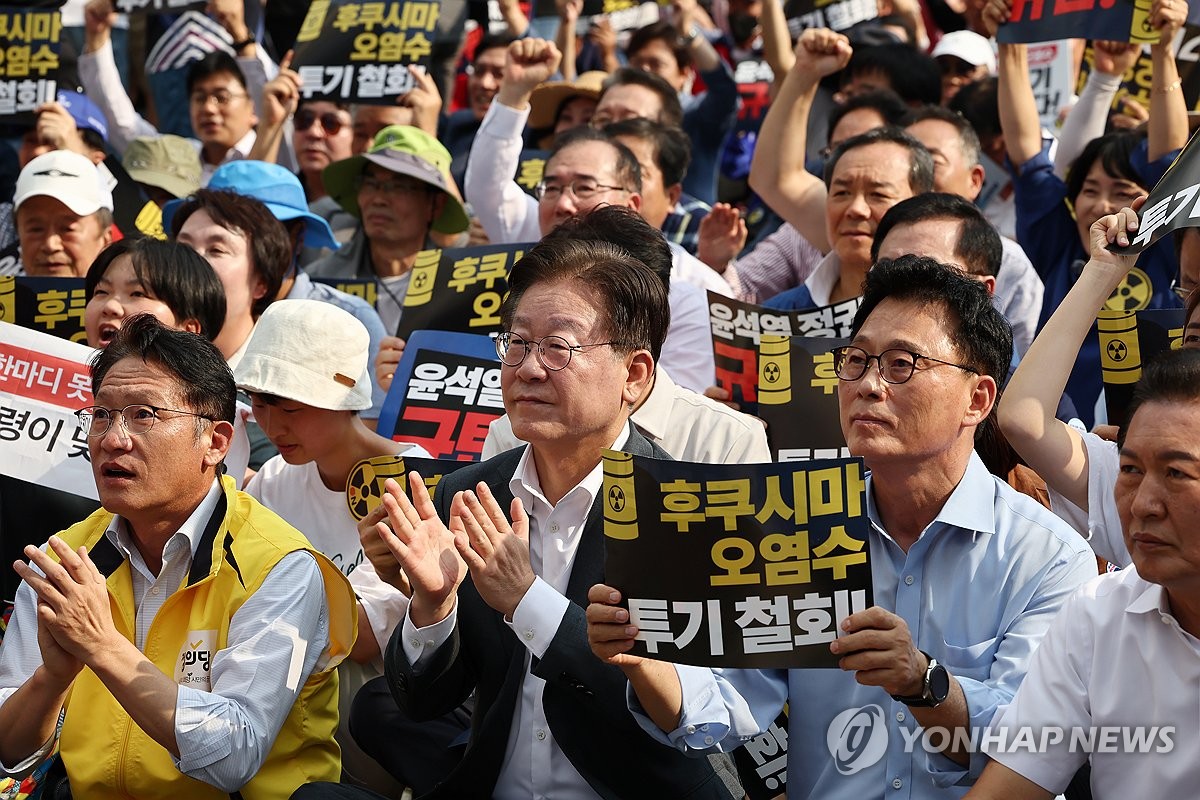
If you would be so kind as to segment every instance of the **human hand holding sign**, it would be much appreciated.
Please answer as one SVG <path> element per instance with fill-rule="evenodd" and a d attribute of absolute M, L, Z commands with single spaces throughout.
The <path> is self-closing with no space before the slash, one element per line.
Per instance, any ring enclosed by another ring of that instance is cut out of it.
<path fill-rule="evenodd" d="M 535 579 L 529 557 L 529 529 L 528 518 L 519 499 L 514 498 L 510 507 L 511 525 L 486 484 L 481 481 L 474 490 L 456 494 L 451 507 L 451 518 L 456 521 L 454 541 L 460 555 L 470 571 L 474 585 L 487 604 L 511 621 L 516 608 Z"/>
<path fill-rule="evenodd" d="M 853 671 L 858 684 L 881 687 L 891 695 L 917 695 L 921 693 L 926 665 L 925 659 L 913 642 L 910 632 L 903 618 L 878 606 L 874 606 L 849 616 L 842 622 L 842 634 L 830 644 L 830 652 L 840 656 L 839 667 L 846 671 Z"/>
<path fill-rule="evenodd" d="M 375 527 L 378 536 L 388 547 L 411 584 L 412 591 L 409 615 L 414 625 L 420 629 L 444 620 L 453 608 L 457 590 L 466 574 L 466 566 L 455 549 L 454 536 L 439 518 L 421 476 L 415 471 L 408 474 L 408 485 L 412 487 L 413 501 L 409 500 L 395 480 L 389 479 L 385 482 L 382 506 L 385 510 L 387 522 L 379 521 Z"/>
<path fill-rule="evenodd" d="M 633 647 L 638 630 L 631 622 L 629 612 L 618 605 L 621 599 L 620 591 L 604 584 L 596 584 L 589 589 L 588 596 L 589 604 L 586 610 L 588 640 L 594 654 L 605 663 L 621 667 L 637 666 L 644 658 L 629 655 L 628 651 Z"/>

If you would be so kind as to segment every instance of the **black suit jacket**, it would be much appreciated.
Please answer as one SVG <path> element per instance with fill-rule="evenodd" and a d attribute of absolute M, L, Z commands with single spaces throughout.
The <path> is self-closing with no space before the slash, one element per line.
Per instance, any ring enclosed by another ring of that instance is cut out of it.
<path fill-rule="evenodd" d="M 627 681 L 619 668 L 602 663 L 591 651 L 587 640 L 585 613 L 587 590 L 604 578 L 602 495 L 591 506 L 576 554 L 566 596 L 571 603 L 544 657 L 532 660 L 531 671 L 546 681 L 542 704 L 557 745 L 600 796 L 607 798 L 694 798 L 698 800 L 729 800 L 730 794 L 706 758 L 691 758 L 650 738 L 636 723 L 626 706 Z M 460 765 L 427 798 L 490 798 L 499 775 L 524 676 L 526 649 L 499 614 L 483 601 L 468 575 L 458 592 L 457 622 L 451 637 L 418 672 L 404 654 L 400 627 L 392 635 L 385 658 L 387 678 L 399 706 L 415 720 L 434 719 L 456 708 L 474 691 L 476 698 L 469 743 Z M 524 448 L 518 448 L 445 476 L 436 490 L 435 505 L 445 521 L 454 493 L 484 481 L 506 513 L 513 498 L 509 485 Z M 624 451 L 665 459 L 671 457 L 632 428 Z"/>

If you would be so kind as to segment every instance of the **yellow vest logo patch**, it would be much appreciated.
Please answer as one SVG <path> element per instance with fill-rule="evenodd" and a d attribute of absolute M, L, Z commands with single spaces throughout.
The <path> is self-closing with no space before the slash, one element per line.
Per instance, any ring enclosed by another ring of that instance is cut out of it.
<path fill-rule="evenodd" d="M 218 632 L 214 630 L 189 631 L 181 648 L 177 662 L 175 679 L 177 684 L 206 691 L 211 690 L 211 662 L 213 653 L 217 650 L 216 644 Z"/>

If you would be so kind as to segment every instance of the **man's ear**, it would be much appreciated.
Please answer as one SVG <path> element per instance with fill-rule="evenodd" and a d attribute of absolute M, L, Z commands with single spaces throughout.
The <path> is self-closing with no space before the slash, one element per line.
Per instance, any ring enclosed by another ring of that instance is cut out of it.
<path fill-rule="evenodd" d="M 997 278 L 994 276 L 987 275 L 989 276 L 981 276 L 981 281 L 987 290 L 989 295 L 994 297 L 997 283 Z"/>
<path fill-rule="evenodd" d="M 180 325 L 180 329 L 184 331 L 199 334 L 201 333 L 202 327 L 199 321 L 195 319 L 189 319 L 183 321 Z"/>
<path fill-rule="evenodd" d="M 982 165 L 976 164 L 970 171 L 970 183 L 972 195 L 968 199 L 973 202 L 976 200 L 983 187 L 986 177 L 986 171 Z"/>
<path fill-rule="evenodd" d="M 677 204 L 683 192 L 683 188 L 681 183 L 676 183 L 666 188 L 665 193 L 669 201 L 672 208 Z"/>
<path fill-rule="evenodd" d="M 214 421 L 207 449 L 204 456 L 203 462 L 206 467 L 216 467 L 226 456 L 230 448 L 234 434 L 234 425 L 226 420 Z"/>
<path fill-rule="evenodd" d="M 631 192 L 629 195 L 627 206 L 632 210 L 640 212 L 642 204 L 642 198 L 639 192 Z"/>
<path fill-rule="evenodd" d="M 622 398 L 631 408 L 637 406 L 651 390 L 655 368 L 653 358 L 648 350 L 641 349 L 631 352 L 627 357 L 627 367 L 628 371 Z"/>
<path fill-rule="evenodd" d="M 430 216 L 427 224 L 431 225 L 441 215 L 448 197 L 440 191 L 433 194 L 433 200 L 430 209 Z"/>
<path fill-rule="evenodd" d="M 985 375 L 974 377 L 975 385 L 971 397 L 971 401 L 963 420 L 965 426 L 974 427 L 982 424 L 994 407 L 998 398 L 998 384 L 993 376 Z"/>

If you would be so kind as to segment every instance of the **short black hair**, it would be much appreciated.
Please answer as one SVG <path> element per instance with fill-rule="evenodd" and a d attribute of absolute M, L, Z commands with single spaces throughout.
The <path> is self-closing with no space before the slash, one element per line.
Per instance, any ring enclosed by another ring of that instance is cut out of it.
<path fill-rule="evenodd" d="M 150 314 L 139 314 L 123 325 L 107 348 L 98 352 L 91 361 L 93 395 L 98 394 L 108 372 L 117 363 L 127 358 L 135 358 L 164 370 L 177 379 L 178 390 L 188 408 L 178 410 L 189 410 L 214 420 L 234 421 L 237 390 L 232 373 L 220 351 L 207 339 L 197 334 L 167 328 Z"/>
<path fill-rule="evenodd" d="M 190 96 L 196 83 L 215 74 L 226 73 L 232 75 L 244 90 L 248 89 L 244 74 L 233 56 L 221 49 L 208 54 L 191 64 L 188 68 L 185 81 L 187 93 Z"/>
<path fill-rule="evenodd" d="M 104 249 L 92 264 L 85 278 L 85 299 L 90 303 L 98 284 L 118 257 L 128 255 L 135 274 L 141 285 L 167 306 L 178 321 L 196 320 L 200 326 L 200 334 L 211 341 L 218 335 L 223 325 L 226 313 L 225 289 L 211 265 L 191 248 L 176 242 L 144 237 L 136 240 L 123 239 Z"/>
<path fill-rule="evenodd" d="M 502 48 L 506 50 L 517 38 L 507 33 L 489 33 L 482 36 L 472 51 L 472 62 L 480 54 L 489 50 Z"/>
<path fill-rule="evenodd" d="M 603 241 L 619 246 L 639 261 L 652 269 L 669 289 L 673 267 L 673 254 L 665 238 L 660 230 L 652 226 L 637 212 L 624 206 L 602 205 L 585 214 L 575 216 L 565 221 L 542 239 L 567 238 L 582 241 Z"/>
<path fill-rule="evenodd" d="M 856 76 L 869 73 L 881 73 L 887 77 L 893 90 L 906 103 L 918 105 L 939 103 L 941 98 L 941 70 L 933 57 L 916 49 L 909 44 L 895 43 L 856 48 L 843 72 L 842 84 L 847 83 Z"/>
<path fill-rule="evenodd" d="M 981 163 L 981 143 L 971 123 L 960 113 L 939 105 L 927 105 L 913 111 L 900 123 L 906 128 L 925 120 L 936 120 L 946 123 L 954 128 L 958 134 L 960 147 L 966 167 L 971 168 Z"/>
<path fill-rule="evenodd" d="M 888 125 L 868 131 L 841 142 L 833 151 L 825 166 L 824 181 L 829 188 L 837 164 L 846 153 L 857 148 L 880 143 L 894 143 L 908 149 L 910 157 L 909 184 L 913 195 L 933 190 L 934 168 L 931 154 L 920 141 L 902 129 L 895 126 Z"/>
<path fill-rule="evenodd" d="M 565 132 L 558 136 L 546 159 L 546 166 L 561 152 L 575 145 L 592 141 L 603 142 L 614 148 L 617 155 L 617 162 L 614 167 L 614 176 L 626 189 L 640 193 L 642 189 L 642 179 L 640 165 L 633 153 L 625 145 L 609 136 L 606 132 L 586 126 L 582 126 Z"/>
<path fill-rule="evenodd" d="M 680 70 L 691 67 L 693 63 L 692 54 L 688 43 L 683 40 L 677 27 L 665 20 L 661 19 L 631 32 L 625 51 L 628 58 L 632 58 L 635 54 L 653 41 L 658 40 L 662 41 L 672 53 Z"/>
<path fill-rule="evenodd" d="M 1118 436 L 1118 446 L 1123 447 L 1126 433 L 1137 412 L 1143 404 L 1154 402 L 1167 402 L 1195 404 L 1200 398 L 1200 350 L 1192 349 L 1166 350 L 1145 364 L 1127 409 L 1127 424 L 1120 429 Z"/>
<path fill-rule="evenodd" d="M 960 114 L 969 122 L 979 139 L 990 139 L 1003 134 L 999 115 L 998 92 L 998 77 L 989 76 L 966 85 L 957 92 L 948 105 L 950 110 Z"/>
<path fill-rule="evenodd" d="M 608 337 L 619 343 L 613 346 L 618 351 L 648 350 L 657 363 L 669 324 L 669 307 L 667 287 L 654 271 L 617 244 L 596 240 L 583 241 L 563 236 L 544 239 L 528 251 L 514 266 L 509 277 L 509 291 L 500 308 L 501 323 L 506 330 L 511 330 L 516 309 L 523 295 L 533 286 L 567 280 L 577 281 L 596 293 L 608 324 Z"/>
<path fill-rule="evenodd" d="M 665 79 L 658 75 L 628 66 L 624 66 L 617 69 L 603 81 L 598 101 L 602 101 L 605 93 L 614 86 L 627 85 L 640 85 L 652 91 L 660 97 L 661 109 L 657 122 L 667 125 L 682 126 L 683 118 L 682 107 L 677 92 Z"/>
<path fill-rule="evenodd" d="M 180 205 L 172 219 L 172 237 L 177 238 L 188 218 L 198 210 L 204 209 L 216 224 L 245 237 L 251 258 L 251 267 L 267 287 L 264 295 L 254 301 L 250 312 L 256 320 L 275 299 L 292 264 L 292 248 L 287 229 L 262 202 L 254 198 L 227 190 L 214 190 L 205 188 L 197 191 Z"/>
<path fill-rule="evenodd" d="M 925 192 L 906 199 L 891 207 L 884 215 L 877 226 L 871 250 L 871 260 L 876 262 L 881 245 L 890 231 L 899 225 L 912 224 L 927 220 L 949 219 L 960 222 L 959 236 L 955 248 L 955 254 L 969 274 L 994 276 L 998 274 L 1003 257 L 1003 244 L 997 231 L 974 204 L 957 195 L 937 192 Z"/>
<path fill-rule="evenodd" d="M 914 301 L 924 306 L 935 305 L 944 310 L 948 336 L 956 345 L 964 362 L 982 375 L 991 376 L 1002 386 L 1012 361 L 1012 333 L 1009 324 L 995 307 L 985 287 L 952 266 L 942 264 L 931 258 L 913 255 L 905 255 L 895 259 L 882 259 L 868 272 L 864 282 L 862 302 L 852 322 L 851 335 L 855 336 L 872 312 L 883 300 Z"/>
<path fill-rule="evenodd" d="M 1093 139 L 1086 145 L 1069 167 L 1066 178 L 1066 195 L 1068 200 L 1074 204 L 1092 167 L 1097 163 L 1101 163 L 1102 168 L 1110 177 L 1130 181 L 1146 189 L 1144 179 L 1133 166 L 1133 154 L 1145 137 L 1144 134 L 1125 132 L 1113 132 Z"/>
<path fill-rule="evenodd" d="M 884 121 L 884 125 L 899 125 L 909 110 L 901 98 L 891 89 L 882 89 L 860 94 L 833 108 L 829 115 L 826 139 L 830 140 L 837 125 L 847 114 L 860 109 L 870 109 L 876 111 Z"/>
<path fill-rule="evenodd" d="M 663 187 L 670 187 L 683 182 L 691 157 L 691 142 L 687 134 L 680 127 L 663 125 L 643 118 L 632 118 L 608 124 L 602 131 L 615 139 L 620 136 L 627 136 L 648 142 L 651 146 L 653 159 L 662 175 Z"/>

